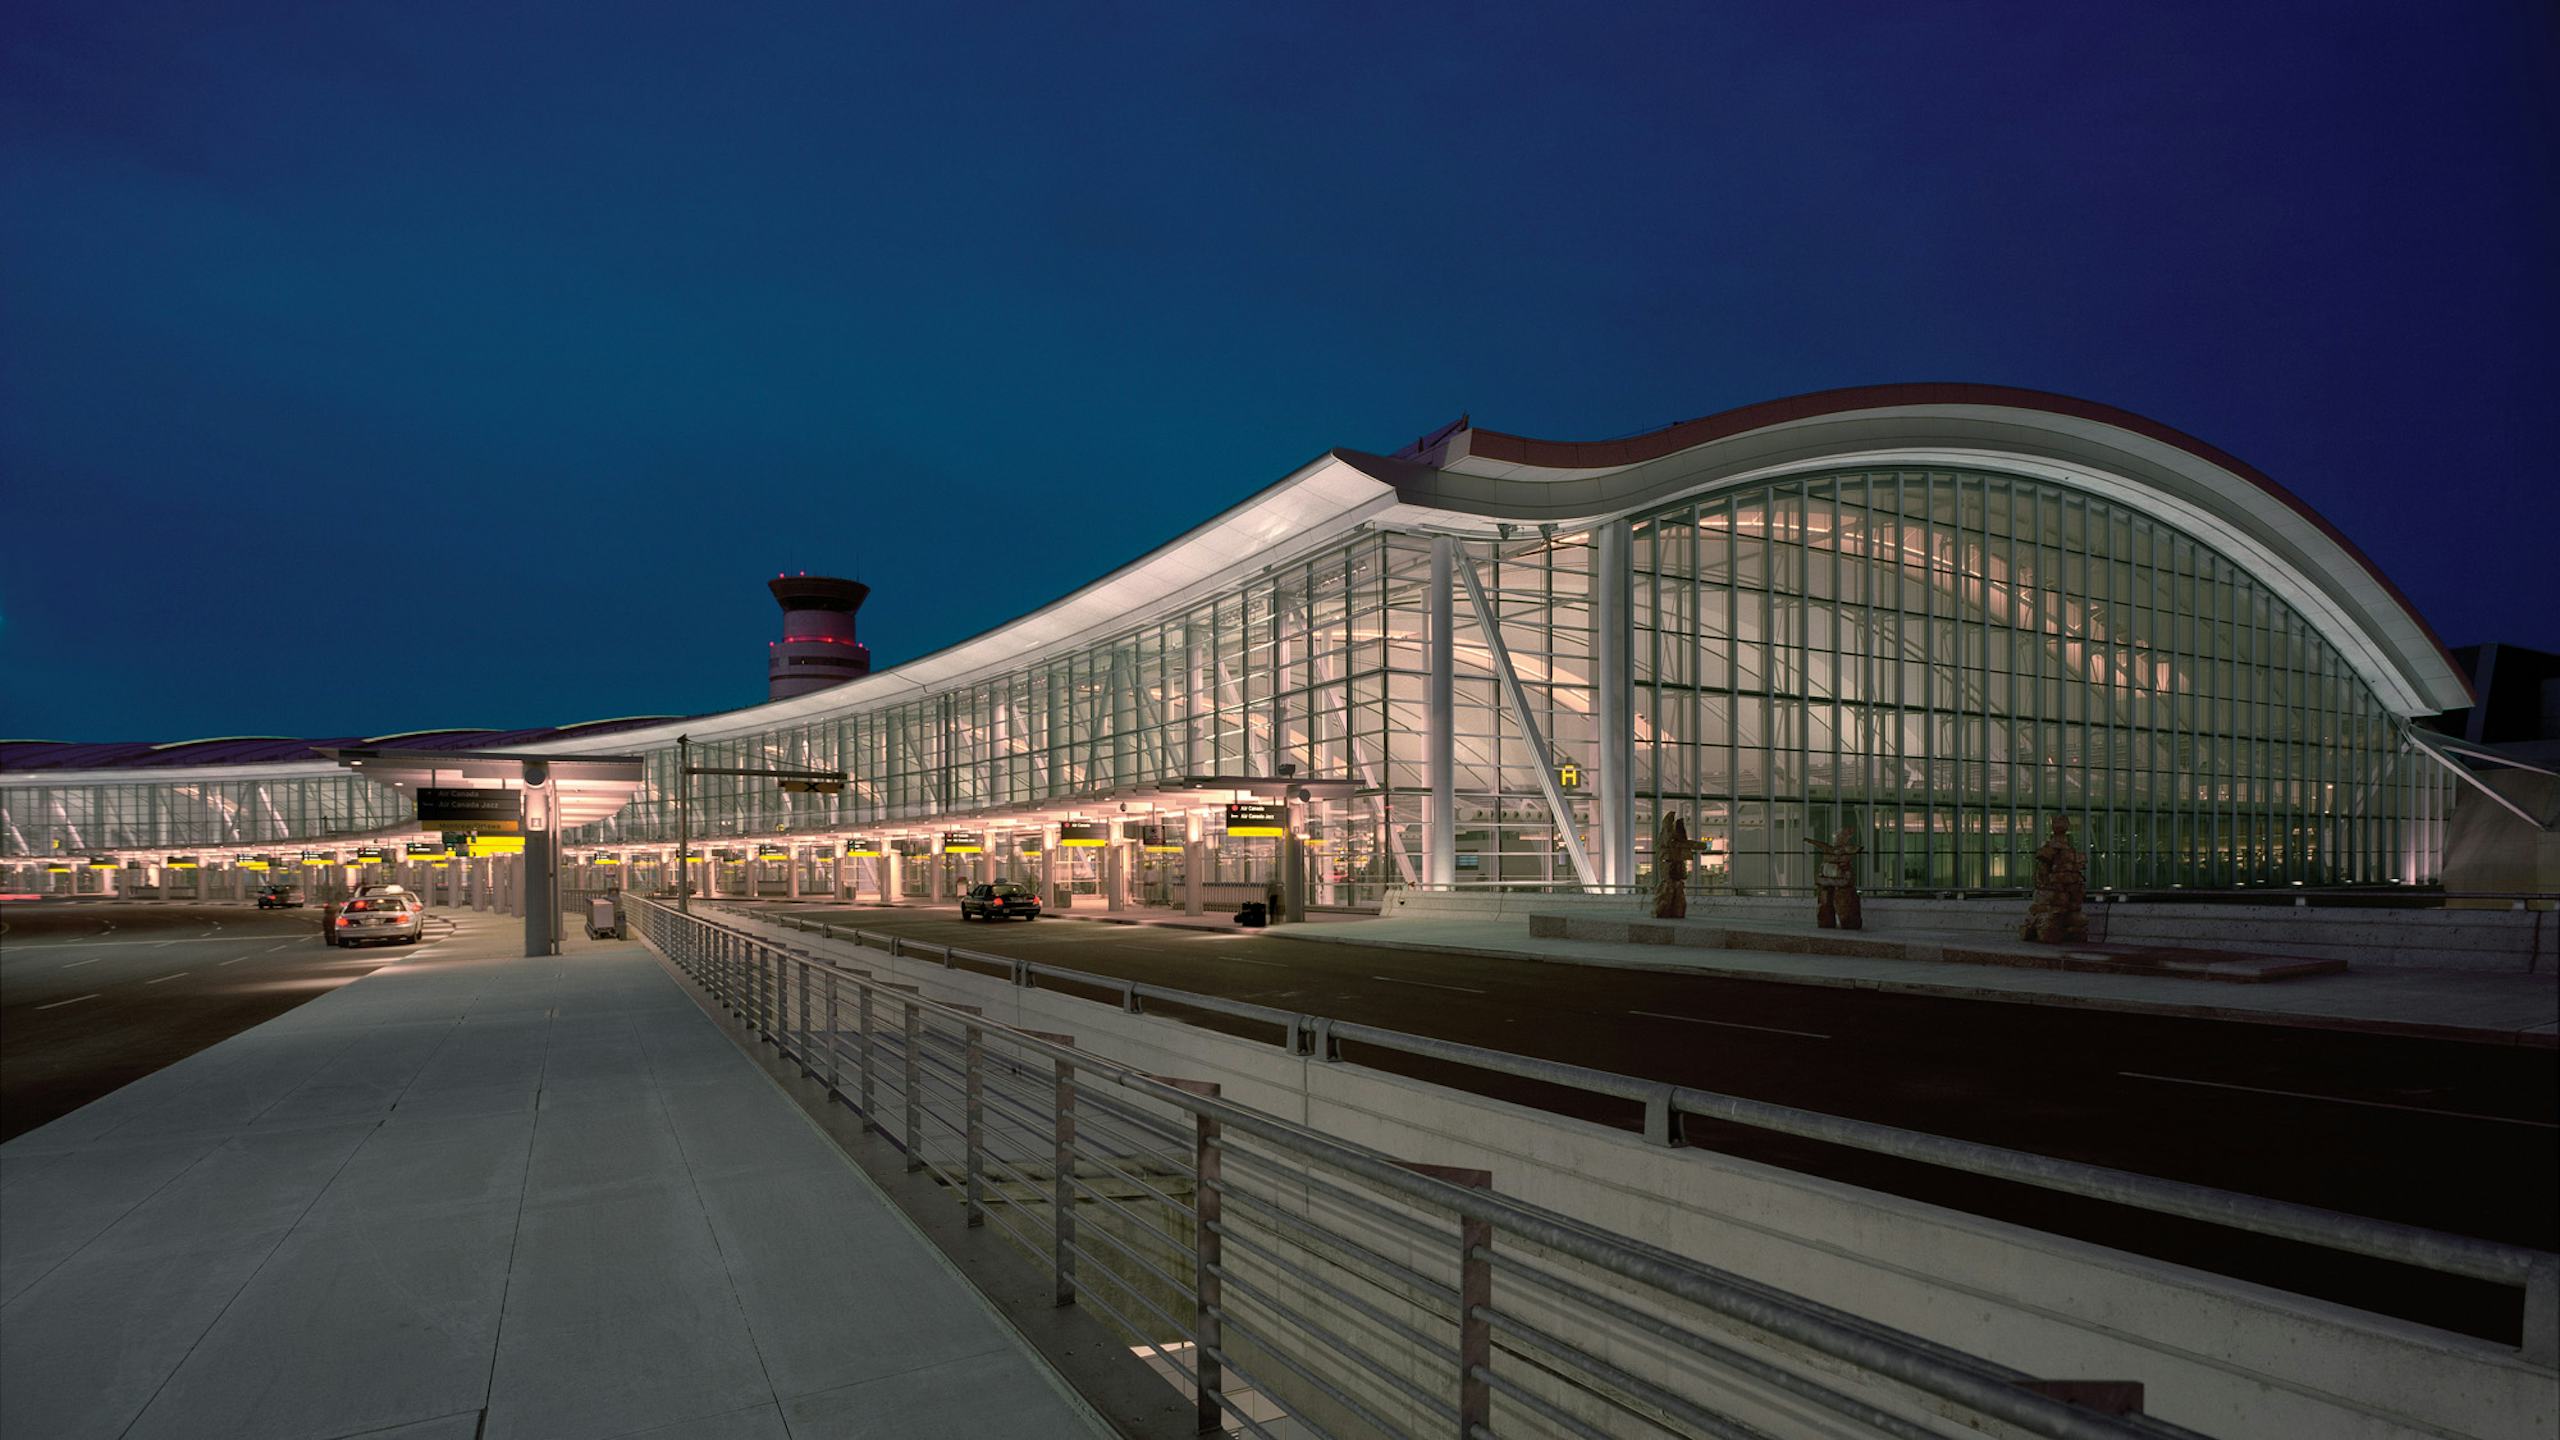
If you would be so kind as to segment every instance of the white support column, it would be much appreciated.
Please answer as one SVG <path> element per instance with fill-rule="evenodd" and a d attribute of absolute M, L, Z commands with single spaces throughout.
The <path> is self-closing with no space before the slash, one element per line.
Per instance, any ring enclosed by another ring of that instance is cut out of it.
<path fill-rule="evenodd" d="M 797 847 L 791 847 L 787 858 L 788 880 L 788 898 L 795 901 L 803 898 L 803 886 L 802 873 L 805 859 L 803 851 Z"/>
<path fill-rule="evenodd" d="M 1203 871 L 1206 861 L 1206 842 L 1196 839 L 1187 839 L 1184 848 L 1184 880 L 1185 914 L 1196 916 L 1204 914 Z"/>
<path fill-rule="evenodd" d="M 1126 878 L 1127 864 L 1125 843 L 1114 837 L 1104 849 L 1106 913 L 1117 914 L 1126 911 Z M 1117 829 L 1116 820 L 1111 827 Z"/>
<path fill-rule="evenodd" d="M 1424 745 L 1425 777 L 1429 792 L 1424 828 L 1422 879 L 1426 886 L 1447 887 L 1455 880 L 1453 577 L 1456 541 L 1449 536 L 1435 536 L 1432 541 L 1427 599 L 1427 677 Z M 1401 845 L 1390 833 L 1385 840 Z"/>
<path fill-rule="evenodd" d="M 1594 819 L 1597 833 L 1599 880 L 1606 886 L 1632 886 L 1635 882 L 1632 692 L 1632 542 L 1630 521 L 1618 520 L 1598 527 L 1595 533 L 1591 649 L 1593 660 L 1593 713 L 1597 744 Z"/>

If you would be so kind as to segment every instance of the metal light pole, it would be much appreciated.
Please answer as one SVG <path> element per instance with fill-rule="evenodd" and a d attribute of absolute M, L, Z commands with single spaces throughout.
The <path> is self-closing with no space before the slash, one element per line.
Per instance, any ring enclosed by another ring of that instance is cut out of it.
<path fill-rule="evenodd" d="M 679 842 L 676 878 L 680 913 L 690 914 L 689 802 L 692 771 L 689 762 L 689 736 L 679 734 L 677 743 L 679 755 L 678 774 L 678 819 Z"/>

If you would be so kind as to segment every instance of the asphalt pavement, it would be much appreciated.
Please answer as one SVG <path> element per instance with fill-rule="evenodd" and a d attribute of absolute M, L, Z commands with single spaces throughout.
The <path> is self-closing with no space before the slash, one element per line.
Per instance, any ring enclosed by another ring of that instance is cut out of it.
<path fill-rule="evenodd" d="M 417 946 L 328 947 L 320 939 L 321 906 L 260 911 L 253 902 L 45 901 L 0 904 L 0 1114 L 0 1140 L 11 1138 L 386 965 L 431 951 L 454 928 L 447 912 L 432 911 L 426 938 Z"/>
<path fill-rule="evenodd" d="M 2551 1250 L 2560 1240 L 2560 1065 L 2547 1049 L 1973 1000 L 1310 942 L 1280 931 L 1223 933 L 1074 922 L 962 922 L 951 908 L 801 905 L 790 913 L 1012 957 L 1436 1037 L 2174 1179 Z M 2274 1241 L 2240 1240 L 2206 1226 L 1739 1127 L 1690 1121 L 1688 1143 L 2478 1333 L 2513 1338 L 2515 1293 Z M 1634 1107 L 1526 1081 L 1347 1045 L 1345 1059 L 1632 1129 Z M 1204 1013 L 1180 1017 L 1210 1027 L 1260 1033 Z"/>

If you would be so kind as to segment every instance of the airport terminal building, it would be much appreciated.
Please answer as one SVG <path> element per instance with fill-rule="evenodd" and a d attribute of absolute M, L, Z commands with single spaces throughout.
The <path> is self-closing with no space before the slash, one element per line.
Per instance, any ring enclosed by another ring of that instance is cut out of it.
<path fill-rule="evenodd" d="M 1177 906 L 1283 878 L 1313 905 L 1374 906 L 1393 889 L 1605 891 L 1646 885 L 1657 819 L 1677 811 L 1697 841 L 1700 891 L 1809 890 L 1813 838 L 1852 828 L 1872 891 L 2019 888 L 2049 817 L 2067 815 L 2090 852 L 2092 884 L 2127 889 L 2435 882 L 2457 764 L 2411 722 L 2471 703 L 2466 680 L 2396 588 L 2303 502 L 2239 460 L 2157 423 L 2097 404 L 1993 386 L 1905 385 L 1814 393 L 1600 443 L 1536 440 L 1458 423 L 1389 456 L 1335 449 L 1071 596 L 934 655 L 740 711 L 501 736 L 478 731 L 342 742 L 641 758 L 629 803 L 565 835 L 571 861 L 610 860 L 619 884 L 668 886 L 679 829 L 678 736 L 701 769 L 843 771 L 841 793 L 789 790 L 753 776 L 696 776 L 683 822 L 707 886 L 939 896 L 969 878 L 1021 878 L 1077 903 Z M 96 884 L 89 867 L 182 887 L 252 853 L 349 866 L 356 846 L 428 842 L 401 794 L 295 740 L 103 747 L 19 740 L 0 748 L 0 857 L 13 890 Z"/>

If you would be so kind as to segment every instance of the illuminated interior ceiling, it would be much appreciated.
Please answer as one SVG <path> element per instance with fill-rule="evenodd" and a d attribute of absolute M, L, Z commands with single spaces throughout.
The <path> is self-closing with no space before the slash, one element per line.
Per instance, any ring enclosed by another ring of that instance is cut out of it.
<path fill-rule="evenodd" d="M 529 761 L 545 765 L 560 808 L 556 824 L 565 829 L 610 818 L 640 792 L 644 782 L 642 757 L 634 755 L 598 756 L 554 756 L 512 752 L 411 751 L 352 747 L 322 751 L 354 772 L 382 784 L 411 792 L 425 786 L 500 790 L 525 788 L 525 768 Z"/>

